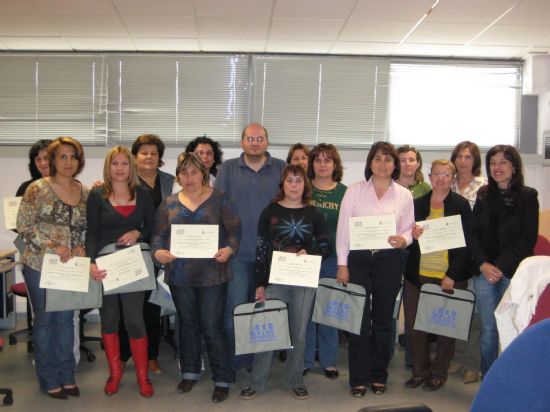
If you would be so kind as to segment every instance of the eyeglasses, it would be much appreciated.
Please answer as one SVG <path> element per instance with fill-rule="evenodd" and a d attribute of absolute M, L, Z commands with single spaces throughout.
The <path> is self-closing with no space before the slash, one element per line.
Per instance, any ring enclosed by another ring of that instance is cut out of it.
<path fill-rule="evenodd" d="M 323 158 L 317 157 L 314 159 L 314 163 L 319 164 L 331 164 L 335 161 L 331 158 L 327 158 L 329 157 Z"/>
<path fill-rule="evenodd" d="M 453 176 L 449 173 L 442 173 L 438 172 L 440 173 L 432 173 L 431 176 L 434 177 L 441 177 L 448 178 Z"/>
<path fill-rule="evenodd" d="M 245 139 L 247 142 L 251 143 L 255 142 L 254 141 L 258 143 L 262 143 L 263 141 L 267 141 L 267 137 L 261 136 L 253 137 L 255 136 L 246 136 Z"/>
<path fill-rule="evenodd" d="M 208 158 L 214 157 L 214 152 L 212 151 L 207 151 L 199 150 L 194 152 L 194 153 L 200 155 L 198 156 L 203 156 L 210 157 Z"/>

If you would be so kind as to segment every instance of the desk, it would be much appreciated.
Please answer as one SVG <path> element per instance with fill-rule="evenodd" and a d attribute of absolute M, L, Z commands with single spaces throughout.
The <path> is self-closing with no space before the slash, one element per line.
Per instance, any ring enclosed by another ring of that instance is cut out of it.
<path fill-rule="evenodd" d="M 17 264 L 15 260 L 16 249 L 8 249 L 4 250 L 0 250 L 0 329 L 11 329 L 15 328 L 15 298 L 10 289 L 15 280 L 15 267 Z"/>

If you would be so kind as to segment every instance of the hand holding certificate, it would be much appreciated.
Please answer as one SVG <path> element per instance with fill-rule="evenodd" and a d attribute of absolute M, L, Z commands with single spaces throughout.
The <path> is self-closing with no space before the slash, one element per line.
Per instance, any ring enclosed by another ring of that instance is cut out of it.
<path fill-rule="evenodd" d="M 16 229 L 17 216 L 20 204 L 22 197 L 4 197 L 3 200 L 4 213 L 5 225 L 5 229 Z"/>
<path fill-rule="evenodd" d="M 315 255 L 298 255 L 294 253 L 282 252 L 274 251 L 272 259 L 269 283 L 317 288 L 318 284 L 322 257 Z"/>
<path fill-rule="evenodd" d="M 58 255 L 52 254 L 45 254 L 42 267 L 39 288 L 52 289 L 81 292 L 88 292 L 90 262 L 90 258 L 82 257 L 74 257 L 63 263 Z"/>
<path fill-rule="evenodd" d="M 109 291 L 147 277 L 149 274 L 143 258 L 141 250 L 139 245 L 135 245 L 105 256 L 99 257 L 96 260 L 97 267 L 106 271 L 107 275 L 103 280 L 103 286 L 105 291 Z"/>
<path fill-rule="evenodd" d="M 213 258 L 218 251 L 219 225 L 199 225 L 187 224 L 179 225 L 173 224 L 171 227 L 171 240 L 170 253 L 179 258 Z"/>
<path fill-rule="evenodd" d="M 373 216 L 353 217 L 349 219 L 350 246 L 350 250 L 365 250 L 388 249 L 393 248 L 388 241 L 389 237 L 396 234 L 396 224 L 395 215 L 382 215 L 378 216 Z"/>
<path fill-rule="evenodd" d="M 417 222 L 416 225 L 423 227 L 423 233 L 418 239 L 420 250 L 422 254 L 462 247 L 466 247 L 460 214 L 452 216 Z"/>

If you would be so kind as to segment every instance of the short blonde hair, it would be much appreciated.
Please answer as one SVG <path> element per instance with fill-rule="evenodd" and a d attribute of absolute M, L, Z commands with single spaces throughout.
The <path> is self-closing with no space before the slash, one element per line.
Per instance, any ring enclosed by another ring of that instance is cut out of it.
<path fill-rule="evenodd" d="M 113 192 L 112 180 L 110 174 L 110 165 L 116 155 L 121 154 L 125 155 L 129 163 L 129 168 L 128 187 L 130 194 L 130 200 L 134 200 L 135 196 L 136 188 L 138 184 L 137 173 L 134 158 L 128 148 L 123 146 L 118 146 L 109 150 L 105 158 L 103 173 L 105 196 L 107 199 Z"/>
<path fill-rule="evenodd" d="M 431 166 L 430 175 L 433 173 L 431 172 L 435 166 L 442 166 L 447 167 L 451 170 L 453 178 L 456 174 L 456 168 L 455 164 L 451 161 L 446 159 L 440 159 L 432 161 Z"/>

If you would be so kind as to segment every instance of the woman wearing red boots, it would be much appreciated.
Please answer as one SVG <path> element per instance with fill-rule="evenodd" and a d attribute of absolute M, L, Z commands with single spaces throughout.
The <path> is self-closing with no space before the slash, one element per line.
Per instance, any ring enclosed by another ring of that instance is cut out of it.
<path fill-rule="evenodd" d="M 108 152 L 105 160 L 103 174 L 104 184 L 92 190 L 88 199 L 86 250 L 93 262 L 98 256 L 111 253 L 122 247 L 127 247 L 148 240 L 152 231 L 154 215 L 154 206 L 150 195 L 144 188 L 138 185 L 134 158 L 126 147 L 115 147 Z M 140 394 L 145 397 L 152 397 L 153 388 L 148 376 L 148 361 L 147 338 L 143 315 L 144 292 L 132 292 L 103 296 L 103 305 L 100 309 L 102 338 L 109 366 L 110 374 L 104 389 L 107 395 L 114 395 L 118 390 L 122 376 L 119 333 L 120 307 L 123 313 L 125 325 L 129 335 L 130 346 L 135 365 Z M 93 279 L 99 282 L 110 274 L 104 270 L 101 270 L 92 262 L 90 272 Z"/>

